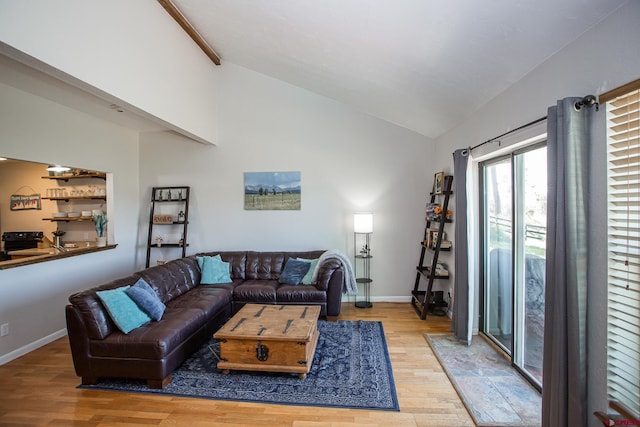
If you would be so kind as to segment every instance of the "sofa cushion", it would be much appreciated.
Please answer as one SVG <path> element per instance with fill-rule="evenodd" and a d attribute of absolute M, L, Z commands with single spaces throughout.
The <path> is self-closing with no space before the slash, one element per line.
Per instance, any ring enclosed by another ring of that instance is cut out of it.
<path fill-rule="evenodd" d="M 195 287 L 200 283 L 200 271 L 195 259 L 187 258 L 181 258 L 162 265 L 151 267 L 134 274 L 138 278 L 144 279 L 154 290 L 160 298 L 161 301 L 166 304 L 173 299 L 184 294 Z"/>
<path fill-rule="evenodd" d="M 310 267 L 310 263 L 304 261 L 300 261 L 292 258 L 289 258 L 286 262 L 283 270 L 281 274 L 279 279 L 279 283 L 283 284 L 287 284 L 294 285 L 300 284 L 303 278 L 308 271 Z"/>
<path fill-rule="evenodd" d="M 126 335 L 116 332 L 110 335 L 103 340 L 91 340 L 90 349 L 92 355 L 98 357 L 114 357 L 132 359 L 152 359 L 159 360 L 166 356 L 177 346 L 198 330 L 202 323 L 202 314 L 200 310 L 194 309 L 166 309 L 164 319 L 159 322 L 153 322 L 132 331 Z"/>
<path fill-rule="evenodd" d="M 233 300 L 240 302 L 267 303 L 272 304 L 276 304 L 276 289 L 278 288 L 279 284 L 277 280 L 248 280 L 234 288 L 233 295 Z"/>
<path fill-rule="evenodd" d="M 195 257 L 201 270 L 201 277 L 200 284 L 205 285 L 224 284 L 232 282 L 230 274 L 230 264 L 221 260 L 220 255 L 212 256 Z"/>
<path fill-rule="evenodd" d="M 151 318 L 125 293 L 129 286 L 114 289 L 95 292 L 104 305 L 111 318 L 119 329 L 126 335 L 133 330 L 151 321 Z"/>
<path fill-rule="evenodd" d="M 155 292 L 143 279 L 139 279 L 133 286 L 126 290 L 127 295 L 152 319 L 158 321 L 161 319 L 166 307 Z"/>
<path fill-rule="evenodd" d="M 150 359 L 159 360 L 171 353 L 175 348 L 194 334 L 217 313 L 223 310 L 228 310 L 231 303 L 231 297 L 229 292 L 223 289 L 207 287 L 199 287 L 169 302 L 162 320 L 158 322 L 152 322 L 138 328 L 125 335 L 117 331 L 103 340 L 92 340 L 90 344 L 91 354 L 98 357 L 110 357 Z"/>
<path fill-rule="evenodd" d="M 283 303 L 326 303 L 327 299 L 326 292 L 318 290 L 315 286 L 300 284 L 298 285 L 283 285 L 279 286 L 276 292 L 276 300 L 278 304 Z"/>
<path fill-rule="evenodd" d="M 283 252 L 247 252 L 246 269 L 246 280 L 278 280 L 282 272 L 284 266 L 285 256 Z"/>
<path fill-rule="evenodd" d="M 167 306 L 173 309 L 188 308 L 197 308 L 203 311 L 206 317 L 210 317 L 216 314 L 223 307 L 230 305 L 232 301 L 232 293 L 228 290 L 219 287 L 203 286 L 199 286 L 188 293 L 170 302 Z"/>

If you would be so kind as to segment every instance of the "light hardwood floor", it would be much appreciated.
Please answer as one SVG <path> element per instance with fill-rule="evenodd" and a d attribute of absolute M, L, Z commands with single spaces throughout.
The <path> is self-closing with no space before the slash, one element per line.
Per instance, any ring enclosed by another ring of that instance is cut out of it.
<path fill-rule="evenodd" d="M 294 426 L 298 427 L 345 426 L 474 426 L 473 422 L 422 335 L 427 332 L 449 332 L 450 323 L 447 317 L 429 317 L 423 322 L 408 303 L 375 303 L 372 309 L 357 309 L 350 303 L 343 303 L 341 320 L 379 320 L 383 322 L 392 364 L 401 411 L 396 412 L 272 405 L 77 389 L 79 378 L 75 375 L 66 336 L 52 343 L 0 367 L 0 426 L 201 426 Z"/>

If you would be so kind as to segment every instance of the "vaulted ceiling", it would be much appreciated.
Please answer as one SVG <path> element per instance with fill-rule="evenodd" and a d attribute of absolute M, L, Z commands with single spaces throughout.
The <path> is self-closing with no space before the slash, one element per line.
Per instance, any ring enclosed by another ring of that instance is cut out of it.
<path fill-rule="evenodd" d="M 350 105 L 359 110 L 432 138 L 439 136 L 456 125 L 628 1 L 620 0 L 459 0 L 452 1 L 414 0 L 172 0 L 194 28 L 220 56 L 223 64 L 227 61 Z"/>

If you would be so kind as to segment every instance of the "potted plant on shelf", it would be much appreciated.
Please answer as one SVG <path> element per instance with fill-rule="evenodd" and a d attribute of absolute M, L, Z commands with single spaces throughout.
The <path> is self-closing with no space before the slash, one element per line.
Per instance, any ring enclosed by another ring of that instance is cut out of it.
<path fill-rule="evenodd" d="M 93 218 L 97 234 L 97 246 L 100 247 L 106 246 L 107 241 L 106 240 L 106 236 L 105 234 L 106 230 L 107 218 L 105 214 L 101 214 L 97 215 L 94 215 Z"/>

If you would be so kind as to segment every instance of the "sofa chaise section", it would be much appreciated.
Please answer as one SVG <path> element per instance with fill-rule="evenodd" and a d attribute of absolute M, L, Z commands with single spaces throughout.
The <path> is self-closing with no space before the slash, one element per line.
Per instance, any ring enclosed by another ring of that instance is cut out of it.
<path fill-rule="evenodd" d="M 148 269 L 126 278 L 115 280 L 105 285 L 72 295 L 69 299 L 70 303 L 66 308 L 68 334 L 76 373 L 81 377 L 83 384 L 96 384 L 99 378 L 137 378 L 146 380 L 150 387 L 161 388 L 170 381 L 172 372 L 230 317 L 231 294 L 228 290 L 211 287 L 198 286 L 200 274 L 196 262 L 190 259 L 182 259 Z M 133 284 L 142 277 L 156 292 L 167 308 L 160 322 L 153 321 L 125 334 L 117 328 L 97 296 L 96 292 Z"/>

